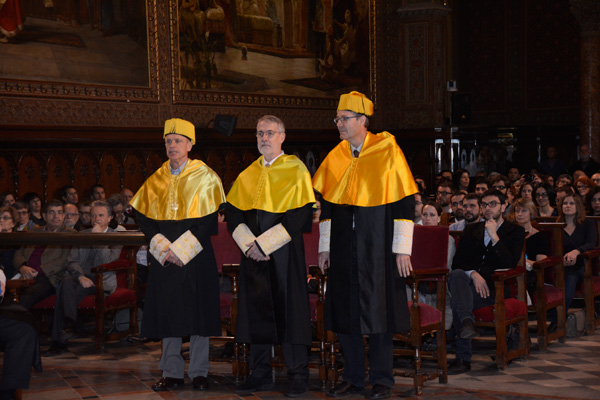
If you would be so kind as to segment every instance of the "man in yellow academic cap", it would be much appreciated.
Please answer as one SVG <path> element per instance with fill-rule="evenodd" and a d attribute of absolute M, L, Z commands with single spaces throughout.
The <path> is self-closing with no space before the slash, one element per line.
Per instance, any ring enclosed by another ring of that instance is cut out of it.
<path fill-rule="evenodd" d="M 148 283 L 142 325 L 142 335 L 151 338 L 162 338 L 162 355 L 159 367 L 163 372 L 163 377 L 152 387 L 156 392 L 181 387 L 184 383 L 184 372 L 185 362 L 181 354 L 182 337 L 190 336 L 190 362 L 188 373 L 196 390 L 208 390 L 209 350 L 208 337 L 220 335 L 220 316 L 218 272 L 210 236 L 218 233 L 218 208 L 225 200 L 221 181 L 217 174 L 201 161 L 187 158 L 195 142 L 195 130 L 193 124 L 184 120 L 175 118 L 166 121 L 163 136 L 169 161 L 165 162 L 142 186 L 131 201 L 139 227 L 150 242 L 148 253 L 149 263 Z"/>
<path fill-rule="evenodd" d="M 343 382 L 332 388 L 328 396 L 339 397 L 364 391 L 365 379 L 363 334 L 369 334 L 369 375 L 372 387 L 369 398 L 382 399 L 391 396 L 394 383 L 392 370 L 393 356 L 393 333 L 409 331 L 410 327 L 404 278 L 413 270 L 410 261 L 414 212 L 414 195 L 418 190 L 405 158 L 393 135 L 386 132 L 375 134 L 368 132 L 369 118 L 373 113 L 373 104 L 364 94 L 353 92 L 341 96 L 335 120 L 341 141 L 325 158 L 313 178 L 313 186 L 322 195 L 320 223 L 319 263 L 322 270 L 329 268 L 325 313 L 326 328 L 335 332 L 340 340 L 344 356 Z"/>
<path fill-rule="evenodd" d="M 236 341 L 250 344 L 251 375 L 235 390 L 239 395 L 272 389 L 273 377 L 271 369 L 271 350 L 273 343 L 282 344 L 290 382 L 287 397 L 299 397 L 308 393 L 308 347 L 312 342 L 306 270 L 302 232 L 311 226 L 312 206 L 315 200 L 309 173 L 306 167 L 296 156 L 284 154 L 281 147 L 286 135 L 283 122 L 275 116 L 267 115 L 259 119 L 257 126 L 257 143 L 261 156 L 238 176 L 227 196 L 226 217 L 229 229 L 242 252 L 239 292 L 239 304 L 236 326 Z"/>

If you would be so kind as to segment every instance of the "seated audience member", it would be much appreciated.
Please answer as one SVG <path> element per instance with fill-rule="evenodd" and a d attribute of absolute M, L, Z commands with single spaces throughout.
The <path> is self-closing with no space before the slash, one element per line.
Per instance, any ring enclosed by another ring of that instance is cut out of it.
<path fill-rule="evenodd" d="M 426 196 L 427 196 L 427 186 L 423 177 L 419 175 L 415 175 L 414 178 L 418 188 L 419 192 Z"/>
<path fill-rule="evenodd" d="M 0 232 L 5 233 L 10 233 L 15 231 L 17 216 L 15 209 L 11 207 L 0 206 Z M 13 264 L 13 260 L 16 249 L 12 247 L 8 247 L 0 246 L 0 267 L 5 273 L 8 279 L 12 278 L 16 272 Z"/>
<path fill-rule="evenodd" d="M 77 306 L 86 296 L 95 294 L 96 276 L 91 273 L 91 269 L 99 265 L 108 263 L 118 260 L 123 246 L 114 246 L 99 245 L 90 247 L 74 247 L 68 256 L 67 267 L 69 274 L 64 277 L 57 289 L 57 300 L 55 310 L 55 315 L 52 327 L 52 343 L 46 355 L 60 354 L 67 349 L 67 341 L 75 335 L 74 330 L 77 317 Z M 81 233 L 100 233 L 115 232 L 108 225 L 112 219 L 113 211 L 109 202 L 99 200 L 93 202 L 91 210 L 92 228 L 81 231 Z M 113 293 L 118 285 L 115 272 L 110 272 L 103 275 L 103 285 L 105 296 Z"/>
<path fill-rule="evenodd" d="M 510 187 L 510 183 L 507 177 L 502 175 L 497 175 L 494 179 L 490 181 L 491 185 L 491 188 L 494 189 L 499 190 L 505 197 L 507 194 L 507 192 Z"/>
<path fill-rule="evenodd" d="M 554 189 L 549 184 L 543 184 L 535 188 L 533 196 L 538 207 L 538 215 L 544 217 L 554 217 L 558 216 L 558 212 L 556 208 L 554 208 L 556 196 Z"/>
<path fill-rule="evenodd" d="M 532 221 L 537 215 L 537 210 L 533 202 L 523 199 L 518 199 L 515 203 L 509 219 L 515 222 L 519 225 L 524 228 L 526 235 L 526 252 L 527 288 L 530 296 L 535 296 L 537 279 L 535 271 L 533 269 L 533 264 L 547 257 L 550 252 L 549 245 L 547 237 L 532 226 Z"/>
<path fill-rule="evenodd" d="M 451 170 L 445 169 L 440 172 L 442 181 L 445 180 L 449 182 L 453 182 L 453 174 Z"/>
<path fill-rule="evenodd" d="M 441 219 L 441 207 L 436 203 L 430 203 L 432 204 L 427 204 L 422 207 L 422 226 L 439 226 Z M 422 282 L 418 288 L 420 301 L 433 307 L 436 307 L 437 298 L 435 288 L 432 290 L 427 282 Z M 445 329 L 447 330 L 451 328 L 452 324 L 452 311 L 450 305 L 450 301 L 449 294 L 446 295 L 446 308 Z M 448 268 L 451 269 L 452 263 L 456 248 L 454 238 L 449 235 L 448 252 Z M 407 290 L 408 299 L 412 301 L 412 290 Z"/>
<path fill-rule="evenodd" d="M 508 172 L 507 175 L 508 178 L 511 184 L 520 179 L 520 172 L 518 168 L 516 167 L 511 167 Z"/>
<path fill-rule="evenodd" d="M 600 172 L 596 172 L 591 176 L 591 180 L 593 181 L 596 186 L 600 186 Z"/>
<path fill-rule="evenodd" d="M 87 201 L 83 201 L 85 202 L 80 203 L 78 207 L 79 209 L 79 216 L 80 220 L 79 221 L 84 229 L 90 228 L 92 226 L 91 219 L 91 202 Z"/>
<path fill-rule="evenodd" d="M 531 182 L 524 182 L 520 189 L 518 197 L 526 200 L 533 201 L 533 192 L 535 185 Z"/>
<path fill-rule="evenodd" d="M 71 250 L 71 246 L 49 246 L 39 245 L 37 246 L 24 246 L 17 250 L 14 257 L 14 265 L 23 279 L 35 279 L 35 284 L 26 288 L 20 295 L 20 304 L 27 309 L 31 309 L 34 305 L 55 293 L 55 287 L 64 276 L 67 258 Z M 43 232 L 47 233 L 60 232 L 76 233 L 75 229 L 67 228 L 64 224 L 64 207 L 61 201 L 53 200 L 45 204 L 44 211 L 44 218 L 47 223 L 43 226 L 34 228 L 31 232 Z"/>
<path fill-rule="evenodd" d="M 543 174 L 551 176 L 555 179 L 562 174 L 566 174 L 568 172 L 567 167 L 561 159 L 557 158 L 557 151 L 555 146 L 549 146 L 546 151 L 547 157 L 544 161 L 540 162 L 539 171 Z"/>
<path fill-rule="evenodd" d="M 587 215 L 594 216 L 600 216 L 600 187 L 598 186 L 597 186 L 589 193 L 588 198 L 588 206 L 587 208 L 589 211 Z"/>
<path fill-rule="evenodd" d="M 544 182 L 554 188 L 555 186 L 555 178 L 553 176 L 549 175 L 548 175 L 544 177 Z"/>
<path fill-rule="evenodd" d="M 463 214 L 463 220 L 454 223 L 450 225 L 449 230 L 452 231 L 463 231 L 466 225 L 472 224 L 480 221 L 480 211 L 481 197 L 474 193 L 470 193 L 466 195 L 462 202 Z"/>
<path fill-rule="evenodd" d="M 30 219 L 30 214 L 29 209 L 25 202 L 21 201 L 16 201 L 13 206 L 17 213 L 16 230 L 19 231 L 29 231 L 33 229 L 37 225 L 32 221 Z"/>
<path fill-rule="evenodd" d="M 106 199 L 105 188 L 100 184 L 96 184 L 91 187 L 90 191 L 91 195 L 91 201 L 100 200 L 104 200 Z"/>
<path fill-rule="evenodd" d="M 544 181 L 543 175 L 536 171 L 532 171 L 531 173 L 532 183 L 534 187 L 536 187 L 541 184 L 545 182 Z"/>
<path fill-rule="evenodd" d="M 79 201 L 78 200 L 78 193 L 76 189 L 73 185 L 66 185 L 62 187 L 59 190 L 60 199 L 66 204 L 70 204 L 77 205 Z"/>
<path fill-rule="evenodd" d="M 465 169 L 459 169 L 455 172 L 454 177 L 455 177 L 454 181 L 454 185 L 457 191 L 464 191 L 468 193 L 470 190 L 470 179 L 469 172 Z"/>
<path fill-rule="evenodd" d="M 65 226 L 72 228 L 78 231 L 83 229 L 81 224 L 79 221 L 79 216 L 80 216 L 78 207 L 74 204 L 70 203 L 66 203 L 64 206 L 65 214 Z"/>
<path fill-rule="evenodd" d="M 490 185 L 488 181 L 484 178 L 479 178 L 476 180 L 474 192 L 481 197 L 486 191 L 490 189 Z"/>
<path fill-rule="evenodd" d="M 580 196 L 576 194 L 569 194 L 563 199 L 562 204 L 559 210 L 559 222 L 565 222 L 565 226 L 563 229 L 564 262 L 565 286 L 565 308 L 567 313 L 573 299 L 577 284 L 583 280 L 584 272 L 584 262 L 580 255 L 584 252 L 596 248 L 598 244 L 598 236 L 596 224 L 593 221 L 585 219 L 585 210 L 583 202 Z"/>
<path fill-rule="evenodd" d="M 131 190 L 127 188 L 123 188 L 121 192 L 121 196 L 123 197 L 125 204 L 125 214 L 133 220 L 135 221 L 135 216 L 132 210 L 130 203 L 134 195 L 134 194 Z"/>
<path fill-rule="evenodd" d="M 119 194 L 114 194 L 109 197 L 107 201 L 110 203 L 113 208 L 114 216 L 113 222 L 115 223 L 114 229 L 118 225 L 129 224 L 133 224 L 136 222 L 125 213 L 126 206 L 123 197 Z"/>
<path fill-rule="evenodd" d="M 415 216 L 413 222 L 418 225 L 422 225 L 422 217 L 421 212 L 424 204 L 424 198 L 421 193 L 416 193 L 415 195 L 414 193 L 415 207 Z"/>
<path fill-rule="evenodd" d="M 452 196 L 451 201 L 451 210 L 452 208 L 454 218 L 453 220 L 455 223 L 464 219 L 463 201 L 467 192 L 462 192 L 457 192 Z"/>
<path fill-rule="evenodd" d="M 14 196 L 11 192 L 3 192 L 0 196 L 0 206 L 7 207 L 13 206 L 16 200 Z"/>
<path fill-rule="evenodd" d="M 573 182 L 571 175 L 567 174 L 561 174 L 556 181 L 556 189 L 566 185 L 571 186 Z"/>
<path fill-rule="evenodd" d="M 573 164 L 569 169 L 569 173 L 573 175 L 577 170 L 581 170 L 588 176 L 590 176 L 596 172 L 600 171 L 600 164 L 595 160 L 591 156 L 591 152 L 589 144 L 581 144 L 579 148 L 579 157 L 578 161 Z"/>
<path fill-rule="evenodd" d="M 3 301 L 6 289 L 6 276 L 0 269 L 0 307 L 0 346 L 4 348 L 2 376 L 0 383 L 0 399 L 4 400 L 15 399 L 15 392 L 19 389 L 28 389 L 29 387 L 32 365 L 37 372 L 41 372 L 42 368 L 39 350 L 38 337 L 31 314 L 19 305 Z"/>
<path fill-rule="evenodd" d="M 588 193 L 596 187 L 595 183 L 588 177 L 583 176 L 575 180 L 575 187 L 578 193 L 581 197 L 584 203 L 587 204 L 587 197 Z"/>
<path fill-rule="evenodd" d="M 315 200 L 315 205 L 313 209 L 312 219 L 312 223 L 319 223 L 320 219 L 321 209 L 321 204 L 319 200 Z M 225 220 L 225 210 L 223 209 L 219 211 L 219 222 L 224 222 Z"/>
<path fill-rule="evenodd" d="M 499 175 L 500 177 L 500 173 L 496 171 L 493 171 L 489 173 L 487 177 L 488 181 L 491 182 L 495 180 Z"/>
<path fill-rule="evenodd" d="M 474 323 L 473 310 L 486 306 L 493 305 L 495 300 L 495 287 L 492 277 L 495 270 L 508 268 L 512 269 L 516 267 L 523 249 L 525 238 L 525 232 L 522 227 L 504 220 L 502 215 L 506 208 L 504 195 L 496 190 L 489 190 L 483 194 L 481 208 L 486 222 L 480 222 L 466 226 L 463 236 L 459 242 L 453 262 L 453 270 L 450 274 L 448 284 L 452 299 L 451 304 L 453 315 L 453 325 L 458 334 L 456 341 L 456 359 L 448 366 L 448 375 L 455 375 L 469 371 L 472 353 L 471 340 L 479 335 Z"/>
<path fill-rule="evenodd" d="M 42 205 L 40 196 L 34 192 L 28 192 L 23 196 L 23 200 L 28 206 L 30 214 L 30 218 L 35 225 L 41 226 L 45 224 L 42 214 Z"/>
<path fill-rule="evenodd" d="M 451 204 L 451 198 L 455 191 L 454 185 L 450 181 L 446 181 L 442 180 L 442 182 L 438 185 L 436 195 L 436 203 L 440 205 L 443 211 L 443 212 L 452 213 Z"/>
<path fill-rule="evenodd" d="M 559 211 L 561 206 L 563 198 L 570 194 L 575 194 L 575 191 L 572 186 L 568 185 L 564 185 L 556 189 L 556 206 Z"/>
<path fill-rule="evenodd" d="M 581 177 L 587 177 L 587 176 L 584 171 L 580 170 L 578 170 L 574 172 L 572 176 L 573 176 L 573 181 L 574 183 L 575 182 Z M 575 186 L 575 184 L 573 183 L 573 186 Z"/>

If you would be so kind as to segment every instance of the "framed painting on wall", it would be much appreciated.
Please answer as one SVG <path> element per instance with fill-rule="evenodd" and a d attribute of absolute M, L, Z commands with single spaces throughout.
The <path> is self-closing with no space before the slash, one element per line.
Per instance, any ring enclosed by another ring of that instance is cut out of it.
<path fill-rule="evenodd" d="M 0 3 L 0 86 L 0 95 L 16 95 L 75 98 L 92 98 L 96 100 L 114 100 L 158 101 L 158 56 L 156 28 L 156 3 L 152 0 L 106 0 L 88 1 L 66 0 L 7 0 Z"/>
<path fill-rule="evenodd" d="M 177 50 L 173 51 L 174 98 L 177 103 L 207 103 L 315 107 L 330 107 L 342 93 L 357 90 L 374 97 L 375 92 L 374 81 L 375 50 L 371 40 L 374 35 L 375 0 L 172 0 L 171 9 L 172 42 Z"/>

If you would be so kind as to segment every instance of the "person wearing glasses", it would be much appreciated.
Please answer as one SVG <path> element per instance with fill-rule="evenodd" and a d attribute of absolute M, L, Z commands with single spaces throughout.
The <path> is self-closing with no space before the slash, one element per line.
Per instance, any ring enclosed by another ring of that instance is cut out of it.
<path fill-rule="evenodd" d="M 37 226 L 30 218 L 30 214 L 29 209 L 26 203 L 19 200 L 14 203 L 13 207 L 17 213 L 16 228 L 15 226 L 16 231 L 29 231 Z"/>
<path fill-rule="evenodd" d="M 538 207 L 538 215 L 542 217 L 558 217 L 558 210 L 554 207 L 556 198 L 556 194 L 554 190 L 551 185 L 547 184 L 543 184 L 536 187 L 533 194 L 533 197 Z"/>
<path fill-rule="evenodd" d="M 473 310 L 486 306 L 493 305 L 495 300 L 495 288 L 492 277 L 495 270 L 500 269 L 515 268 L 520 258 L 525 240 L 525 230 L 520 226 L 502 219 L 506 207 L 504 195 L 500 191 L 492 189 L 484 193 L 481 204 L 481 208 L 485 221 L 465 226 L 464 234 L 459 242 L 453 262 L 453 271 L 449 274 L 448 285 L 452 298 L 451 305 L 453 312 L 453 324 L 457 333 L 456 344 L 456 359 L 448 366 L 448 375 L 454 375 L 464 373 L 471 369 L 471 359 L 472 353 L 471 340 L 479 335 L 474 323 Z"/>
<path fill-rule="evenodd" d="M 165 122 L 163 137 L 168 160 L 152 175 L 146 180 L 131 201 L 139 227 L 149 242 L 148 259 L 149 269 L 141 335 L 147 338 L 162 338 L 162 355 L 159 367 L 162 371 L 162 378 L 151 387 L 155 391 L 164 391 L 184 386 L 185 361 L 181 354 L 182 338 L 190 336 L 190 359 L 188 374 L 195 390 L 207 390 L 209 386 L 209 336 L 221 336 L 218 269 L 210 237 L 218 233 L 218 210 L 225 200 L 222 184 L 217 174 L 202 161 L 188 158 L 189 153 L 196 142 L 195 127 L 191 122 L 176 117 Z"/>
<path fill-rule="evenodd" d="M 456 191 L 454 185 L 449 181 L 443 181 L 437 186 L 436 199 L 436 203 L 440 205 L 444 213 L 452 213 L 451 200 Z"/>
<path fill-rule="evenodd" d="M 236 325 L 236 341 L 250 344 L 250 363 L 252 372 L 245 382 L 236 388 L 236 393 L 242 395 L 271 389 L 274 385 L 271 364 L 272 345 L 278 343 L 282 345 L 290 382 L 286 397 L 297 397 L 305 395 L 309 391 L 308 348 L 312 342 L 306 268 L 302 233 L 312 226 L 312 211 L 315 199 L 309 172 L 303 162 L 293 155 L 285 155 L 281 148 L 286 136 L 284 123 L 277 116 L 265 115 L 257 121 L 257 146 L 261 156 L 238 176 L 228 194 L 225 212 L 229 229 L 242 254 L 240 269 L 238 311 Z"/>
<path fill-rule="evenodd" d="M 586 176 L 581 176 L 576 180 L 574 185 L 577 192 L 581 197 L 584 203 L 586 205 L 588 201 L 587 197 L 589 193 L 595 189 L 596 185 L 591 179 Z"/>
<path fill-rule="evenodd" d="M 394 379 L 392 372 L 393 356 L 393 333 L 407 331 L 410 326 L 404 278 L 412 272 L 410 257 L 412 246 L 413 219 L 415 214 L 414 195 L 418 189 L 406 160 L 394 136 L 385 131 L 374 135 L 368 131 L 369 117 L 373 115 L 374 104 L 364 95 L 357 91 L 340 96 L 335 123 L 339 132 L 341 141 L 325 158 L 313 178 L 313 186 L 322 195 L 319 252 L 319 265 L 322 270 L 328 269 L 328 284 L 325 308 L 325 327 L 337 334 L 344 354 L 343 381 L 332 388 L 328 396 L 337 397 L 364 392 L 365 380 L 365 356 L 363 335 L 369 335 L 369 378 L 372 385 L 370 399 L 382 399 L 391 396 Z"/>

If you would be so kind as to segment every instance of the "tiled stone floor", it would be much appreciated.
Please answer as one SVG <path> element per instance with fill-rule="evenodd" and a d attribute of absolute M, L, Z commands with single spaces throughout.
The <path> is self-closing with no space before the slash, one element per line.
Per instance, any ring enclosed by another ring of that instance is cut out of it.
<path fill-rule="evenodd" d="M 44 373 L 33 373 L 30 389 L 23 392 L 24 400 L 43 399 L 120 399 L 233 399 L 240 398 L 234 392 L 235 386 L 229 363 L 219 362 L 211 363 L 210 383 L 212 389 L 207 392 L 194 392 L 188 377 L 184 389 L 168 392 L 154 393 L 150 387 L 160 376 L 158 365 L 161 351 L 159 343 L 132 344 L 125 341 L 106 344 L 104 350 L 96 351 L 90 337 L 83 337 L 73 341 L 69 347 L 70 351 L 59 356 L 43 358 Z M 471 372 L 458 376 L 450 376 L 447 384 L 440 384 L 436 381 L 426 383 L 422 399 L 475 399 L 496 400 L 539 399 L 600 399 L 600 330 L 595 335 L 569 339 L 563 344 L 554 341 L 546 352 L 538 352 L 536 341 L 533 336 L 532 352 L 528 360 L 514 361 L 503 371 L 498 371 L 489 356 L 494 352 L 493 342 L 488 339 L 474 341 L 474 355 Z M 277 386 L 270 392 L 264 392 L 247 398 L 282 399 L 287 387 L 284 372 L 277 372 Z M 393 395 L 402 398 L 416 398 L 410 379 L 397 377 Z M 309 399 L 326 398 L 326 393 L 320 391 L 316 371 L 311 371 L 312 390 L 305 398 Z M 363 398 L 359 394 L 349 398 Z M 220 348 L 214 347 L 212 351 L 219 352 Z M 48 344 L 43 343 L 42 350 Z"/>

